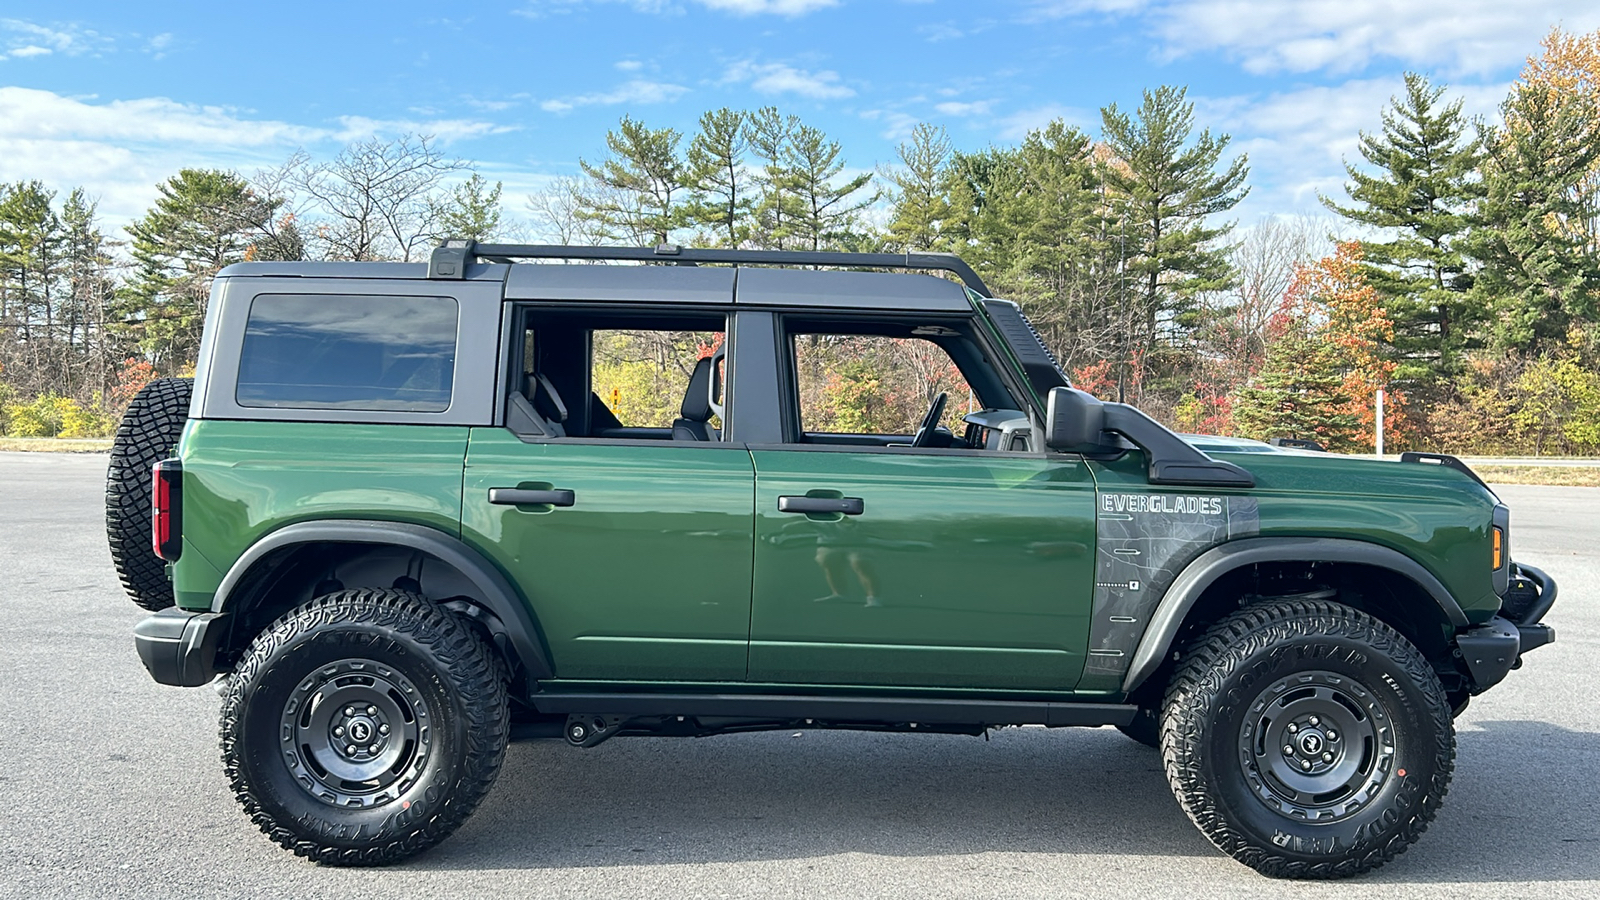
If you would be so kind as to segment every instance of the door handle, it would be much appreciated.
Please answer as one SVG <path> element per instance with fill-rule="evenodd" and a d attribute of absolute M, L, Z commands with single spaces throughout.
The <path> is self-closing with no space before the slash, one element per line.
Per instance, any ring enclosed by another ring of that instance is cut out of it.
<path fill-rule="evenodd" d="M 778 511 L 786 513 L 841 513 L 845 515 L 861 515 L 864 511 L 864 504 L 862 498 L 850 497 L 839 498 L 786 495 L 778 497 Z"/>
<path fill-rule="evenodd" d="M 568 489 L 549 489 L 545 490 L 513 488 L 490 488 L 488 492 L 488 503 L 499 505 L 528 505 L 545 504 L 556 507 L 572 507 L 575 502 L 575 491 Z"/>

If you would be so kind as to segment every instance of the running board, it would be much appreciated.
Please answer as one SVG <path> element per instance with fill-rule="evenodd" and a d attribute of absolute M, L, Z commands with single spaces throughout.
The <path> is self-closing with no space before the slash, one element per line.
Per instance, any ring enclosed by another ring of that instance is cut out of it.
<path fill-rule="evenodd" d="M 1123 704 L 1028 701 L 995 701 L 906 697 L 857 697 L 830 695 L 794 695 L 659 693 L 563 692 L 533 694 L 529 699 L 541 714 L 575 713 L 626 716 L 669 716 L 828 721 L 888 724 L 910 723 L 988 726 L 1015 725 L 1043 725 L 1048 727 L 1130 725 L 1138 708 Z"/>

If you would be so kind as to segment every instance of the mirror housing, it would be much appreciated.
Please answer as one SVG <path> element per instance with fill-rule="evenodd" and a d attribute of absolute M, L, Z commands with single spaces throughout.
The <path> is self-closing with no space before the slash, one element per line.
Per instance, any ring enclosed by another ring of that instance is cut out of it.
<path fill-rule="evenodd" d="M 1102 402 L 1086 392 L 1070 387 L 1055 387 L 1048 393 L 1044 443 L 1049 449 L 1064 452 L 1088 450 L 1103 445 L 1102 431 L 1105 425 L 1105 408 Z"/>

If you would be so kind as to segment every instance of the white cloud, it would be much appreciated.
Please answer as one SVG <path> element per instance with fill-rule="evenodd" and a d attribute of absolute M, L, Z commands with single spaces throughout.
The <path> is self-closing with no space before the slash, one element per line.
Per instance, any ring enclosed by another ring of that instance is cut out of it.
<path fill-rule="evenodd" d="M 728 67 L 722 80 L 723 84 L 748 82 L 756 92 L 769 95 L 786 93 L 817 100 L 853 97 L 856 92 L 851 88 L 840 83 L 840 75 L 830 70 L 811 72 L 776 63 L 758 64 L 751 61 L 741 61 Z"/>
<path fill-rule="evenodd" d="M 909 137 L 921 120 L 914 116 L 901 112 L 897 112 L 879 109 L 872 109 L 861 112 L 861 118 L 870 121 L 881 121 L 885 123 L 885 129 L 879 133 L 885 140 L 896 141 L 901 141 Z"/>
<path fill-rule="evenodd" d="M 1030 18 L 1058 18 L 1102 14 L 1139 18 L 1159 42 L 1158 54 L 1169 58 L 1213 52 L 1235 60 L 1252 73 L 1331 71 L 1356 73 L 1377 59 L 1385 59 L 1416 67 L 1437 67 L 1454 74 L 1491 74 L 1516 66 L 1555 22 L 1578 34 L 1600 27 L 1600 5 L 1590 0 L 1271 0 L 1043 0 L 1030 7 Z"/>
<path fill-rule="evenodd" d="M 0 85 L 0 182 L 37 178 L 58 191 L 81 185 L 101 200 L 101 213 L 109 223 L 122 224 L 140 215 L 155 196 L 155 185 L 184 167 L 217 167 L 245 171 L 280 164 L 297 146 L 329 144 L 372 135 L 406 132 L 432 134 L 445 142 L 506 130 L 500 126 L 468 120 L 379 120 L 350 116 L 338 118 L 338 128 L 314 127 L 253 117 L 236 109 L 185 104 L 161 97 L 101 102 L 92 97 L 67 97 L 49 91 Z"/>
<path fill-rule="evenodd" d="M 749 15 L 772 14 L 788 17 L 797 17 L 820 9 L 838 6 L 838 0 L 696 0 L 702 5 L 711 9 L 729 12 L 739 15 Z"/>
<path fill-rule="evenodd" d="M 17 57 L 45 55 L 52 52 L 75 57 L 106 45 L 110 42 L 95 31 L 81 28 L 74 24 L 49 27 L 27 21 L 11 18 L 0 18 L 0 42 L 3 42 L 9 55 Z"/>
<path fill-rule="evenodd" d="M 593 4 L 624 4 L 641 13 L 678 15 L 685 11 L 682 5 L 671 0 L 526 0 L 523 6 L 513 10 L 513 14 L 536 19 L 551 15 L 567 14 Z M 792 18 L 802 16 L 821 9 L 837 6 L 840 0 L 693 0 L 699 5 L 711 10 L 728 13 L 738 16 L 775 15 Z"/>
<path fill-rule="evenodd" d="M 961 102 L 957 101 L 943 102 L 935 105 L 935 110 L 944 115 L 952 117 L 963 117 L 984 116 L 989 115 L 994 101 L 981 101 Z"/>
<path fill-rule="evenodd" d="M 1018 111 L 999 120 L 1000 129 L 998 135 L 1002 140 L 1019 141 L 1026 137 L 1028 133 L 1042 128 L 1056 119 L 1062 119 L 1069 125 L 1089 131 L 1097 126 L 1097 119 L 1083 110 L 1055 103 L 1050 103 Z"/>
<path fill-rule="evenodd" d="M 1392 97 L 1404 94 L 1403 79 L 1396 77 L 1352 80 L 1341 85 L 1310 87 L 1263 96 L 1195 97 L 1197 122 L 1217 133 L 1231 133 L 1235 138 L 1224 153 L 1225 160 L 1247 153 L 1251 169 L 1252 193 L 1238 212 L 1245 218 L 1256 212 L 1306 212 L 1320 209 L 1317 193 L 1343 200 L 1344 161 L 1365 166 L 1359 151 L 1359 132 L 1375 133 L 1381 129 L 1381 114 Z M 1464 115 L 1492 117 L 1508 88 L 1507 83 L 1451 87 L 1444 100 L 1462 99 Z"/>
<path fill-rule="evenodd" d="M 639 71 L 642 67 L 642 63 L 637 60 L 628 59 L 616 62 L 613 67 L 620 71 L 629 72 Z"/>
<path fill-rule="evenodd" d="M 563 113 L 582 106 L 603 105 L 613 105 L 625 103 L 648 104 L 673 102 L 687 92 L 688 88 L 680 85 L 635 79 L 627 82 L 610 91 L 587 94 L 543 101 L 540 106 L 544 111 Z"/>

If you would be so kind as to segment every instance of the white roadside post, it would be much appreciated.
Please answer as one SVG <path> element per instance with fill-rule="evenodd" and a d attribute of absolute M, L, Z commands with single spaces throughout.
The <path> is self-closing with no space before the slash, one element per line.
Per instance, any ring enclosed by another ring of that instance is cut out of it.
<path fill-rule="evenodd" d="M 1375 412 L 1376 432 L 1375 447 L 1377 456 L 1381 458 L 1384 454 L 1384 403 L 1385 391 L 1381 388 L 1376 391 L 1376 405 Z"/>

